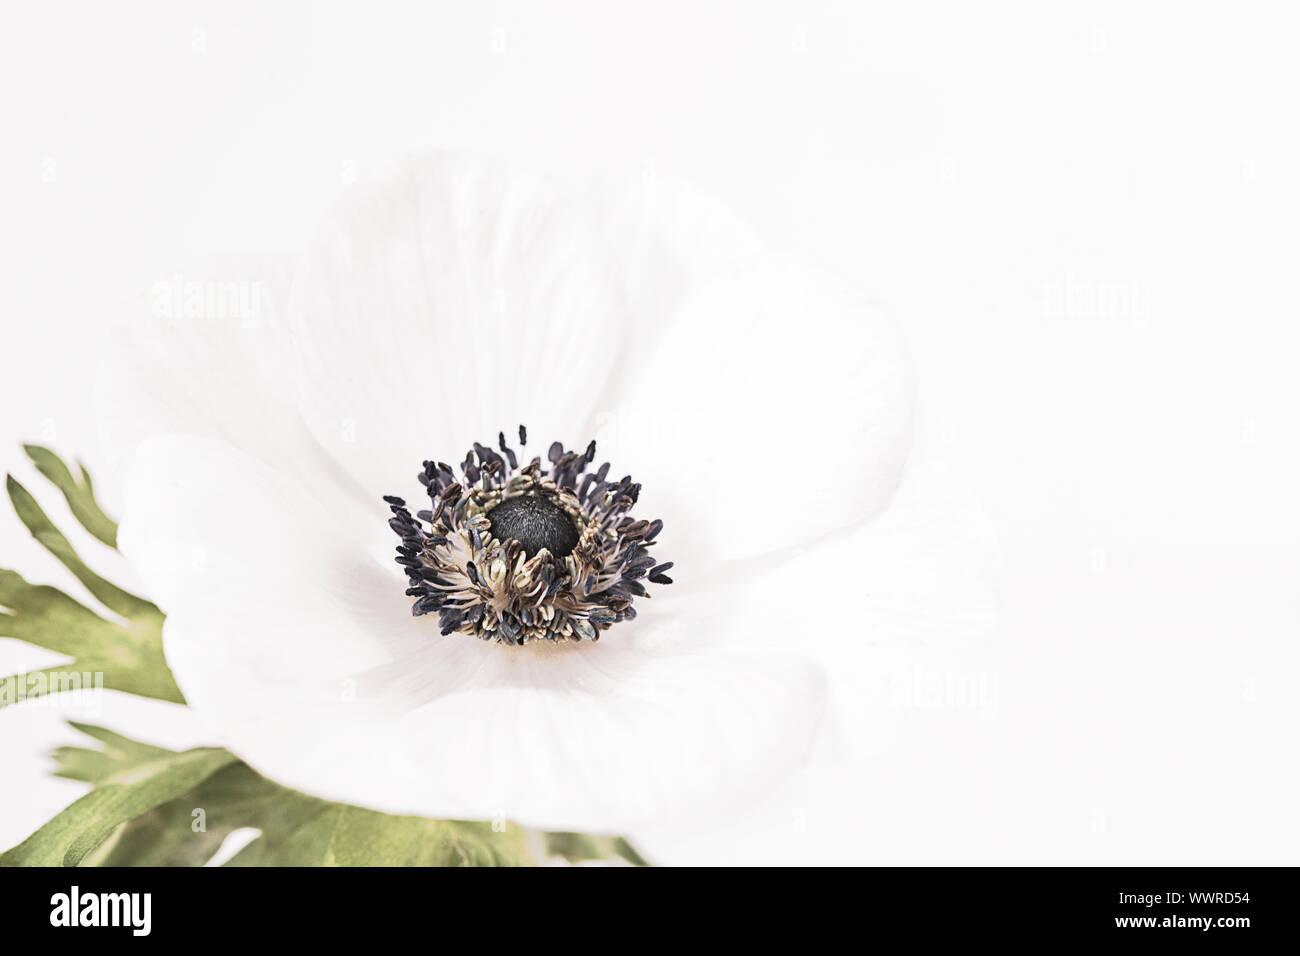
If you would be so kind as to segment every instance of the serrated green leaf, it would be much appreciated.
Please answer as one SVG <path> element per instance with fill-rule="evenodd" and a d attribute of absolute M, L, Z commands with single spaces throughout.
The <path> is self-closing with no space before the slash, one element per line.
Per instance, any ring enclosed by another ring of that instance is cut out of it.
<path fill-rule="evenodd" d="M 326 802 L 268 783 L 273 790 L 263 805 L 246 809 L 258 811 L 242 824 L 260 829 L 260 835 L 225 864 L 229 866 L 521 866 L 534 865 L 526 844 L 526 832 L 517 826 L 393 815 L 347 805 Z"/>
<path fill-rule="evenodd" d="M 116 550 L 117 524 L 104 513 L 95 498 L 92 480 L 84 465 L 79 465 L 81 476 L 80 482 L 75 478 L 66 464 L 52 450 L 33 444 L 24 445 L 25 451 L 38 470 L 62 492 L 73 515 L 86 530 L 103 543 Z"/>
<path fill-rule="evenodd" d="M 0 708 L 31 698 L 84 687 L 108 688 L 176 702 L 184 702 L 163 656 L 161 641 L 162 612 L 152 603 L 117 587 L 90 569 L 22 484 L 8 475 L 6 488 L 17 515 L 34 537 L 78 578 L 94 597 L 123 620 L 109 620 L 54 587 L 31 585 L 14 571 L 0 569 L 0 636 L 16 638 L 72 658 L 67 664 L 0 678 Z M 79 483 L 59 457 L 41 446 L 26 445 L 26 451 L 41 473 L 61 489 L 77 519 L 103 542 L 113 545 L 117 528 L 96 504 L 89 474 L 83 466 Z"/>
<path fill-rule="evenodd" d="M 208 863 L 231 834 L 240 829 L 256 829 L 259 834 L 224 865 L 231 866 L 533 866 L 533 846 L 541 847 L 544 857 L 560 856 L 572 863 L 619 858 L 639 867 L 648 865 L 625 839 L 564 832 L 533 834 L 515 825 L 391 815 L 323 800 L 281 786 L 259 774 L 228 751 L 204 747 L 180 753 L 133 740 L 101 727 L 72 721 L 72 726 L 101 743 L 100 748 L 69 746 L 54 751 L 59 776 L 90 783 L 95 787 L 22 843 L 0 856 L 0 865 L 199 866 Z"/>
<path fill-rule="evenodd" d="M 98 726 L 69 720 L 71 726 L 102 743 L 100 748 L 66 746 L 57 748 L 53 753 L 57 768 L 53 775 L 93 784 L 99 784 L 115 776 L 125 775 L 132 768 L 155 762 L 175 753 L 165 748 L 139 742 Z"/>
<path fill-rule="evenodd" d="M 344 866 L 517 866 L 531 863 L 525 844 L 525 831 L 511 825 L 470 821 L 436 820 L 410 816 L 394 816 L 345 805 L 338 812 L 325 861 L 327 865 Z"/>
<path fill-rule="evenodd" d="M 213 748 L 199 748 L 179 753 L 168 753 L 160 758 L 127 767 L 102 780 L 95 789 L 66 808 L 19 845 L 0 856 L 0 866 L 77 866 L 114 834 L 121 825 L 193 789 L 210 776 L 238 759 L 227 751 Z"/>
<path fill-rule="evenodd" d="M 544 836 L 547 856 L 559 856 L 571 864 L 597 860 L 620 859 L 635 866 L 649 866 L 647 862 L 624 837 L 599 837 L 573 832 L 546 832 Z"/>
<path fill-rule="evenodd" d="M 635 848 L 625 837 L 612 837 L 609 842 L 614 856 L 624 860 L 634 866 L 647 867 L 651 865 Z"/>
<path fill-rule="evenodd" d="M 193 790 L 125 824 L 100 865 L 110 866 L 193 866 L 206 864 L 232 832 L 249 827 L 262 831 L 253 842 L 251 854 L 273 860 L 280 843 L 300 829 L 330 804 L 277 786 L 242 763 L 235 763 L 217 772 Z"/>
<path fill-rule="evenodd" d="M 604 856 L 596 838 L 584 834 L 572 832 L 548 832 L 543 834 L 547 856 L 559 856 L 572 863 L 598 859 Z"/>
<path fill-rule="evenodd" d="M 306 866 L 313 867 L 325 865 L 329 857 L 329 847 L 341 805 L 320 801 L 308 804 L 292 800 L 273 820 L 265 825 L 255 825 L 260 835 L 224 864 L 231 867 L 262 866 Z"/>
<path fill-rule="evenodd" d="M 58 530 L 25 487 L 9 474 L 7 478 L 7 490 L 15 511 L 36 540 L 68 568 L 96 599 L 121 616 L 129 619 L 162 618 L 161 611 L 152 603 L 119 588 L 98 575 L 83 562 L 65 536 Z"/>
<path fill-rule="evenodd" d="M 0 568 L 0 604 L 8 609 L 0 619 L 0 635 L 17 638 L 37 646 L 74 656 L 98 653 L 108 642 L 116 639 L 119 626 L 100 617 L 72 598 L 55 588 L 30 584 L 14 571 Z"/>
<path fill-rule="evenodd" d="M 517 826 L 390 815 L 327 801 L 279 786 L 232 756 L 229 761 L 166 800 L 153 803 L 77 844 L 79 863 L 106 866 L 202 865 L 210 860 L 231 832 L 248 827 L 260 834 L 225 864 L 231 866 L 497 866 L 532 865 L 527 832 Z M 95 783 L 96 789 L 84 801 L 106 789 L 176 763 L 183 754 L 131 740 L 106 729 L 84 724 L 72 725 L 101 742 L 103 748 L 65 747 L 55 751 L 60 775 Z M 32 843 L 60 822 L 58 817 L 26 842 L 0 858 L 0 863 L 41 863 L 59 852 L 51 834 L 39 848 Z M 61 816 L 79 807 L 80 801 Z"/>
<path fill-rule="evenodd" d="M 183 704 L 182 696 L 163 657 L 161 638 L 162 615 L 150 615 L 121 624 L 107 621 L 54 587 L 32 585 L 13 570 L 0 569 L 0 607 L 0 636 L 16 638 L 72 658 L 70 663 L 0 679 L 0 708 L 26 699 L 94 685 Z"/>

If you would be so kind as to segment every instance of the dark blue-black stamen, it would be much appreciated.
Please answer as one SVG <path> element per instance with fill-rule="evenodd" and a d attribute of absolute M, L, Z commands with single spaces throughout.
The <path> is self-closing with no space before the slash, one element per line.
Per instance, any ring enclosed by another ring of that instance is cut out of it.
<path fill-rule="evenodd" d="M 596 640 L 613 625 L 635 617 L 634 600 L 649 597 L 644 582 L 668 585 L 671 562 L 658 563 L 649 553 L 664 523 L 637 519 L 628 513 L 637 502 L 641 488 L 630 476 L 611 481 L 609 462 L 588 473 L 595 459 L 595 441 L 579 452 L 555 442 L 546 449 L 547 469 L 540 455 L 523 465 L 500 431 L 494 448 L 476 443 L 460 465 L 461 479 L 442 461 L 425 460 L 418 476 L 430 506 L 412 513 L 400 496 L 385 496 L 391 527 L 400 539 L 395 558 L 405 573 L 414 616 L 437 614 L 441 633 L 461 632 L 512 646 L 537 641 Z M 527 432 L 520 426 L 521 446 Z"/>

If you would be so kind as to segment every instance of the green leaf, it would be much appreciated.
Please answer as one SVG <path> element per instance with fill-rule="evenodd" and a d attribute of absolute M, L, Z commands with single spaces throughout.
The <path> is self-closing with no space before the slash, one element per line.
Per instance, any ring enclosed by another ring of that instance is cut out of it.
<path fill-rule="evenodd" d="M 135 741 L 101 727 L 76 721 L 68 721 L 71 726 L 102 743 L 102 748 L 76 747 L 67 746 L 58 748 L 52 754 L 58 768 L 53 775 L 65 778 L 98 785 L 115 776 L 122 776 L 134 768 L 155 762 L 175 753 L 167 749 Z"/>
<path fill-rule="evenodd" d="M 198 840 L 177 838 L 182 826 L 189 828 L 195 809 L 203 809 L 211 844 L 209 857 L 231 831 L 242 828 L 256 828 L 260 834 L 225 864 L 229 866 L 505 866 L 532 865 L 524 832 L 520 827 L 469 821 L 451 821 L 392 815 L 318 799 L 278 786 L 242 764 L 229 768 L 156 815 L 155 819 L 131 824 L 105 865 L 177 865 L 189 851 L 193 859 Z M 159 847 L 176 846 L 160 854 Z"/>
<path fill-rule="evenodd" d="M 81 864 L 123 824 L 191 790 L 220 769 L 235 762 L 237 758 L 223 749 L 199 748 L 181 753 L 173 753 L 141 763 L 133 763 L 99 781 L 95 789 L 66 808 L 22 843 L 0 856 L 0 865 L 55 866 L 75 866 Z"/>
<path fill-rule="evenodd" d="M 119 823 L 109 837 L 100 837 L 97 851 L 80 856 L 80 863 L 107 866 L 156 866 L 201 865 L 209 861 L 232 832 L 249 827 L 260 833 L 226 864 L 232 866 L 404 866 L 408 865 L 475 866 L 531 865 L 527 831 L 516 826 L 391 815 L 322 800 L 275 784 L 232 756 L 230 762 L 196 782 L 194 786 Z M 59 775 L 96 784 L 91 797 L 103 787 L 184 756 L 160 747 L 139 743 L 102 728 L 74 723 L 74 727 L 99 741 L 103 747 L 63 747 L 55 752 Z M 29 858 L 16 856 L 36 836 L 0 860 L 25 864 Z"/>
<path fill-rule="evenodd" d="M 225 751 L 206 747 L 181 753 L 130 739 L 101 727 L 73 722 L 72 726 L 94 739 L 100 746 L 69 746 L 56 749 L 57 775 L 92 784 L 93 789 L 18 846 L 0 856 L 0 865 L 195 866 L 208 864 L 232 832 L 253 828 L 259 833 L 224 865 L 234 866 L 533 866 L 536 857 L 561 857 L 572 863 L 618 858 L 639 866 L 647 865 L 624 838 L 592 837 L 577 833 L 537 833 L 509 824 L 392 815 L 320 799 L 280 786 Z"/>
<path fill-rule="evenodd" d="M 73 476 L 69 468 L 53 451 L 38 445 L 29 444 L 23 446 L 28 456 L 40 472 L 62 492 L 73 515 L 86 530 L 103 543 L 116 550 L 117 524 L 104 513 L 96 500 L 90 476 L 84 465 L 79 465 L 81 476 L 80 481 Z"/>
<path fill-rule="evenodd" d="M 54 525 L 29 492 L 10 474 L 7 478 L 7 490 L 12 503 L 20 519 L 36 540 L 69 569 L 94 597 L 111 610 L 126 618 L 163 617 L 158 608 L 150 602 L 124 591 L 96 574 L 82 561 L 66 538 Z"/>
<path fill-rule="evenodd" d="M 620 837 L 599 837 L 573 832 L 548 832 L 543 834 L 547 856 L 559 856 L 571 863 L 619 858 L 635 866 L 649 866 L 648 862 L 635 850 L 627 839 Z"/>
<path fill-rule="evenodd" d="M 0 637 L 12 637 L 70 657 L 69 663 L 0 678 L 0 708 L 28 699 L 74 689 L 107 688 L 180 703 L 184 700 L 165 662 L 161 645 L 162 612 L 152 603 L 110 583 L 87 566 L 29 492 L 12 476 L 7 476 L 7 492 L 20 519 L 36 539 L 75 575 L 93 596 L 116 616 L 112 621 L 53 587 L 29 584 L 15 570 L 0 570 Z M 46 448 L 27 444 L 26 451 L 41 473 L 59 487 L 77 519 L 100 540 L 113 546 L 117 527 L 98 507 L 88 472 L 82 467 L 82 479 L 77 481 L 60 458 Z"/>
<path fill-rule="evenodd" d="M 0 708 L 39 696 L 97 686 L 180 703 L 184 702 L 163 656 L 161 638 L 162 615 L 149 615 L 122 624 L 107 621 L 54 587 L 32 585 L 12 570 L 0 569 L 0 621 L 0 637 L 13 637 L 72 658 L 70 663 L 49 667 L 39 671 L 0 678 Z"/>
<path fill-rule="evenodd" d="M 328 866 L 510 866 L 531 864 L 525 845 L 525 833 L 520 829 L 508 824 L 495 825 L 486 822 L 435 820 L 410 816 L 393 816 L 351 806 L 338 806 L 333 813 L 330 841 L 323 862 Z"/>
<path fill-rule="evenodd" d="M 233 831 L 250 827 L 259 829 L 261 833 L 243 853 L 246 859 L 276 860 L 285 841 L 331 804 L 277 786 L 242 763 L 235 763 L 217 772 L 193 790 L 125 824 L 101 864 L 108 866 L 193 866 L 207 863 Z"/>

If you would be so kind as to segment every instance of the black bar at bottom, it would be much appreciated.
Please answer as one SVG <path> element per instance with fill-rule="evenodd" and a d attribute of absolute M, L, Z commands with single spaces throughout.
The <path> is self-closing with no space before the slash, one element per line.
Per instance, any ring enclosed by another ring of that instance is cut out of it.
<path fill-rule="evenodd" d="M 728 870 L 562 868 L 503 871 L 292 869 L 0 869 L 0 908 L 6 945 L 36 936 L 51 942 L 74 933 L 82 945 L 115 936 L 119 942 L 149 939 L 205 945 L 279 939 L 340 945 L 350 937 L 374 943 L 392 934 L 394 943 L 409 933 L 429 942 L 463 931 L 493 949 L 515 935 L 562 946 L 618 946 L 630 936 L 641 943 L 658 933 L 700 946 L 713 937 L 734 946 L 742 938 L 786 928 L 816 935 L 835 928 L 871 947 L 900 935 L 918 941 L 1115 940 L 1187 942 L 1199 938 L 1233 946 L 1252 940 L 1288 940 L 1294 935 L 1293 868 L 965 868 L 943 869 Z"/>

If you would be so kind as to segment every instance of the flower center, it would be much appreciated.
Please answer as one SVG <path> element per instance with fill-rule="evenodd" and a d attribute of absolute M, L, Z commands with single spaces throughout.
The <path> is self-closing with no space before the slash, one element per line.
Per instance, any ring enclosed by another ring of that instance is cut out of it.
<path fill-rule="evenodd" d="M 486 512 L 492 536 L 503 541 L 515 540 L 520 543 L 526 555 L 530 557 L 545 549 L 558 558 L 567 557 L 578 543 L 579 535 L 573 521 L 565 511 L 549 499 L 535 494 L 526 494 L 508 499 Z"/>
<path fill-rule="evenodd" d="M 400 539 L 396 560 L 407 575 L 414 616 L 437 613 L 442 635 L 458 632 L 514 646 L 541 641 L 595 640 L 614 624 L 635 618 L 634 599 L 650 597 L 644 582 L 667 585 L 672 562 L 658 563 L 650 553 L 664 522 L 635 519 L 629 512 L 636 506 L 642 488 L 628 476 L 611 481 L 609 462 L 587 472 L 595 457 L 595 441 L 583 451 L 567 450 L 557 441 L 548 447 L 546 468 L 539 455 L 525 464 L 499 433 L 497 451 L 476 443 L 459 467 L 461 479 L 444 462 L 426 461 L 418 477 L 427 492 L 430 507 L 413 513 L 401 497 L 384 496 L 393 515 L 388 523 Z M 526 445 L 526 430 L 519 427 L 520 446 Z"/>

